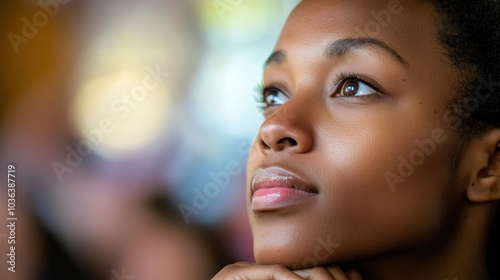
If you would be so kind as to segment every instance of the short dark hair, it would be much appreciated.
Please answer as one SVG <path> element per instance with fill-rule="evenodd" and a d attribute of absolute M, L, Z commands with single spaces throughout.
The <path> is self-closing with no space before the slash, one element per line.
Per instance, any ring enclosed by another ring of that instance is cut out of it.
<path fill-rule="evenodd" d="M 447 107 L 455 117 L 453 125 L 463 138 L 470 139 L 479 135 L 493 128 L 500 128 L 500 0 L 434 0 L 433 3 L 439 16 L 438 39 L 444 48 L 446 55 L 454 68 L 458 70 L 461 75 L 461 81 L 457 86 L 457 94 Z"/>
<path fill-rule="evenodd" d="M 500 128 L 500 0 L 433 0 L 432 2 L 439 16 L 438 39 L 445 51 L 446 55 L 454 68 L 458 70 L 461 75 L 461 81 L 457 86 L 457 93 L 448 107 L 449 112 L 454 115 L 452 124 L 466 144 L 472 139 L 494 128 Z M 500 206 L 493 221 L 488 244 L 486 249 L 488 270 L 491 279 L 500 279 L 500 241 L 498 237 L 500 233 Z"/>

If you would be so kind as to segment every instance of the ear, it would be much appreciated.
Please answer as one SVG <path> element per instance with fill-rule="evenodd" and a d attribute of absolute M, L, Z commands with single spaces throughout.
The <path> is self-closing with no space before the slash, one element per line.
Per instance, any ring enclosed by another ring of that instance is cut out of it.
<path fill-rule="evenodd" d="M 475 202 L 488 202 L 500 200 L 500 129 L 495 129 L 486 133 L 482 136 L 473 140 L 467 148 L 463 160 L 468 160 L 468 163 L 464 162 L 468 167 L 469 171 L 467 191 L 467 196 L 470 201 Z"/>

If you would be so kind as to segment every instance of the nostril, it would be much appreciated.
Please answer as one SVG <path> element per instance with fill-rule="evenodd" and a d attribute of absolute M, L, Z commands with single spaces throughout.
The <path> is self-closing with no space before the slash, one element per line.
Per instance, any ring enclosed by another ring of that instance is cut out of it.
<path fill-rule="evenodd" d="M 292 138 L 288 137 L 284 138 L 283 138 L 278 141 L 278 144 L 287 144 L 287 143 L 291 146 L 295 146 L 297 145 L 297 141 Z"/>
<path fill-rule="evenodd" d="M 260 142 L 260 146 L 264 149 L 266 150 L 272 148 L 262 139 L 258 142 Z"/>

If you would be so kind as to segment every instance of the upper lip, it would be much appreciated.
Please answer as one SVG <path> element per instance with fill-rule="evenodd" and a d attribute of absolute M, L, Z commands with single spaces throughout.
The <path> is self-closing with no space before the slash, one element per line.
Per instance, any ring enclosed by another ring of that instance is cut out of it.
<path fill-rule="evenodd" d="M 279 167 L 269 167 L 267 168 L 260 168 L 256 170 L 251 180 L 251 188 L 252 196 L 258 189 L 269 188 L 289 188 L 311 193 L 319 193 L 316 189 L 301 179 L 293 173 L 287 170 L 283 169 Z"/>

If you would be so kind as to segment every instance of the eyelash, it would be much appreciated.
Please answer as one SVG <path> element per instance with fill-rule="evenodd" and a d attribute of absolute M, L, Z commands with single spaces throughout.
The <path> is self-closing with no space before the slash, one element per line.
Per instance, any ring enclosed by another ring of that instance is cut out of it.
<path fill-rule="evenodd" d="M 352 72 L 341 72 L 335 77 L 334 82 L 335 90 L 339 89 L 340 86 L 344 83 L 349 80 L 355 80 L 364 83 L 373 89 L 379 94 L 384 94 L 384 92 L 377 86 L 376 86 L 371 82 L 366 80 L 370 80 L 365 77 L 356 73 Z M 369 95 L 363 95 L 361 96 L 354 96 L 352 97 L 359 98 L 367 98 L 371 96 Z"/>
<path fill-rule="evenodd" d="M 367 78 L 364 77 L 353 72 L 340 72 L 336 77 L 333 82 L 336 92 L 342 84 L 349 80 L 356 80 L 366 84 L 375 90 L 379 94 L 384 94 L 382 90 L 378 87 L 367 81 Z M 254 100 L 257 104 L 258 111 L 263 111 L 267 108 L 264 96 L 266 92 L 270 90 L 277 91 L 282 91 L 280 88 L 272 85 L 265 85 L 262 81 L 255 86 L 255 91 Z M 363 95 L 361 96 L 353 96 L 353 97 L 362 99 L 363 98 L 369 98 L 371 95 Z"/>
<path fill-rule="evenodd" d="M 254 96 L 254 100 L 257 104 L 257 109 L 261 112 L 262 112 L 267 108 L 264 96 L 266 91 L 271 90 L 280 90 L 280 89 L 274 86 L 266 86 L 263 82 L 259 82 L 254 88 L 255 92 Z"/>

